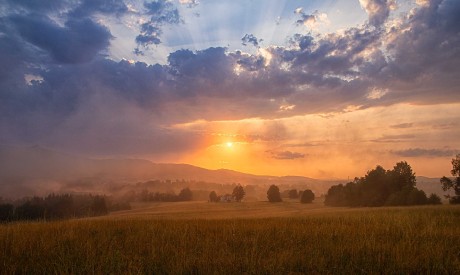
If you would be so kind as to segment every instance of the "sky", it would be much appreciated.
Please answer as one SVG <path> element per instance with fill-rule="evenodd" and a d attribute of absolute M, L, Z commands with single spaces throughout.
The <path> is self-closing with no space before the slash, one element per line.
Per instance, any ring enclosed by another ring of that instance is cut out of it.
<path fill-rule="evenodd" d="M 148 0 L 0 0 L 0 144 L 16 146 L 38 145 L 55 150 L 96 158 L 144 158 L 154 162 L 187 163 L 210 169 L 230 169 L 249 173 L 275 175 L 299 175 L 324 179 L 360 177 L 378 164 L 390 170 L 397 161 L 407 161 L 418 175 L 436 177 L 449 174 L 451 160 L 460 150 L 460 0 L 327 0 L 323 1 L 273 0 Z"/>

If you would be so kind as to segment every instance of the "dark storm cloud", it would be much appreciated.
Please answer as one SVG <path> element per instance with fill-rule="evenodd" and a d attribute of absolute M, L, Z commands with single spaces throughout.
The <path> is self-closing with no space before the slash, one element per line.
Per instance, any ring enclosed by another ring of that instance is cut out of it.
<path fill-rule="evenodd" d="M 24 40 L 34 45 L 47 52 L 53 57 L 55 61 L 62 63 L 78 63 L 87 62 L 93 59 L 96 54 L 108 46 L 112 37 L 109 30 L 105 27 L 98 24 L 89 19 L 72 19 L 66 22 L 63 28 L 46 16 L 42 16 L 35 14 L 30 14 L 26 16 L 16 15 L 9 17 L 10 21 Z"/>
<path fill-rule="evenodd" d="M 221 83 L 225 81 L 225 78 L 233 74 L 231 70 L 231 61 L 227 54 L 225 48 L 209 48 L 202 51 L 193 52 L 189 50 L 179 50 L 169 55 L 168 59 L 170 71 L 179 81 L 187 80 L 194 81 L 200 79 L 212 82 Z"/>
<path fill-rule="evenodd" d="M 126 5 L 123 0 L 82 0 L 78 6 L 70 12 L 70 16 L 78 18 L 85 17 L 91 15 L 95 13 L 121 15 L 129 11 Z"/>
<path fill-rule="evenodd" d="M 240 51 L 236 51 L 234 54 L 230 54 L 238 61 L 236 61 L 238 65 L 239 65 L 247 71 L 258 71 L 264 68 L 266 60 L 263 56 L 258 56 L 245 54 Z"/>
<path fill-rule="evenodd" d="M 121 15 L 129 11 L 123 0 L 50 0 L 43 1 L 35 0 L 6 0 L 6 4 L 10 5 L 10 9 L 17 9 L 21 8 L 31 12 L 47 14 L 47 13 L 59 11 L 72 17 L 77 18 L 87 17 L 96 13 Z"/>
<path fill-rule="evenodd" d="M 418 103 L 458 101 L 460 96 L 457 88 L 460 83 L 458 76 L 460 65 L 460 35 L 460 2 L 452 0 L 438 0 L 430 2 L 427 6 L 418 8 L 399 28 L 392 28 L 387 38 L 387 49 L 392 58 L 386 68 L 380 72 L 381 79 L 387 79 L 387 85 L 393 86 L 395 90 L 401 90 L 398 94 L 394 94 L 396 100 L 412 100 Z"/>
<path fill-rule="evenodd" d="M 410 148 L 405 150 L 392 151 L 392 153 L 398 156 L 405 157 L 454 157 L 457 152 L 458 154 L 458 150 L 442 149 L 430 149 L 414 148 Z"/>
<path fill-rule="evenodd" d="M 294 54 L 292 62 L 294 66 L 302 67 L 302 69 L 321 74 L 333 73 L 344 76 L 352 76 L 359 72 L 353 70 L 354 66 L 362 66 L 366 61 L 360 54 L 368 48 L 373 47 L 378 41 L 379 37 L 379 32 L 371 30 L 359 28 L 349 28 L 343 35 L 333 34 L 329 35 L 317 41 L 313 41 L 311 36 L 297 36 L 295 41 L 298 41 L 300 50 L 293 53 Z"/>
<path fill-rule="evenodd" d="M 7 0 L 5 1 L 13 7 L 21 7 L 30 10 L 43 12 L 46 11 L 53 11 L 58 10 L 65 6 L 69 4 L 69 1 L 61 0 L 49 0 L 45 1 L 29 0 Z"/>
<path fill-rule="evenodd" d="M 414 61 L 423 62 L 422 65 L 436 65 L 449 61 L 450 57 L 458 57 L 458 47 L 455 46 L 459 40 L 458 34 L 460 30 L 460 3 L 457 1 L 433 1 L 429 7 L 419 9 L 419 12 L 415 13 L 403 27 L 412 27 L 409 31 L 399 34 L 394 42 L 388 47 L 397 53 L 396 57 L 406 63 L 413 57 L 418 57 Z M 433 51 L 423 59 L 421 54 Z M 414 53 L 404 58 L 403 55 L 408 54 L 411 49 Z M 409 47 L 408 49 L 402 49 L 405 42 Z M 458 59 L 453 60 L 458 64 Z"/>

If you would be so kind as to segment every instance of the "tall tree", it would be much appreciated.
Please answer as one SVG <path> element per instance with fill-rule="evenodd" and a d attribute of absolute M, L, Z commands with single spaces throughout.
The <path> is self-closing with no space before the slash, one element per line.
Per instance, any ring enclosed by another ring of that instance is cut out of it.
<path fill-rule="evenodd" d="M 308 189 L 308 190 L 303 191 L 302 193 L 300 202 L 303 203 L 310 203 L 314 200 L 315 196 L 313 192 L 312 191 Z"/>
<path fill-rule="evenodd" d="M 182 189 L 179 194 L 178 197 L 179 200 L 182 201 L 188 201 L 192 200 L 193 195 L 191 190 L 187 187 L 187 188 Z"/>
<path fill-rule="evenodd" d="M 216 202 L 218 201 L 218 197 L 215 191 L 211 191 L 209 195 L 209 198 L 210 202 Z"/>
<path fill-rule="evenodd" d="M 416 179 L 415 174 L 412 170 L 411 166 L 405 161 L 400 161 L 402 162 L 398 162 L 394 167 L 393 170 L 388 171 L 390 177 L 390 181 L 392 192 L 399 191 L 406 187 L 407 188 L 411 188 L 415 187 L 416 183 Z"/>
<path fill-rule="evenodd" d="M 232 194 L 236 201 L 239 202 L 244 198 L 245 194 L 245 192 L 242 186 L 241 185 L 237 185 L 239 186 L 236 186 L 233 190 Z"/>
<path fill-rule="evenodd" d="M 451 160 L 452 166 L 451 175 L 455 177 L 453 180 L 444 176 L 440 179 L 440 183 L 442 184 L 442 188 L 445 192 L 446 191 L 453 189 L 455 195 L 449 197 L 449 199 L 450 203 L 455 204 L 459 204 L 460 202 L 460 154 L 457 154 L 455 158 Z"/>
<path fill-rule="evenodd" d="M 271 185 L 268 190 L 267 193 L 267 197 L 270 203 L 271 202 L 280 202 L 282 201 L 280 192 L 278 186 L 274 185 Z"/>

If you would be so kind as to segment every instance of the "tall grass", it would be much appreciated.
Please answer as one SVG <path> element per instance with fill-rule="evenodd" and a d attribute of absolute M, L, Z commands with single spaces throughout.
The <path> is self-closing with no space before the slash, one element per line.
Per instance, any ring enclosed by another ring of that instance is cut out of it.
<path fill-rule="evenodd" d="M 372 209 L 293 218 L 235 219 L 210 220 L 128 219 L 91 219 L 44 223 L 19 223 L 0 226 L 0 273 L 58 274 L 69 273 L 147 273 L 236 274 L 341 273 L 365 274 L 376 273 L 425 273 L 448 274 L 460 272 L 460 207 L 431 207 Z"/>

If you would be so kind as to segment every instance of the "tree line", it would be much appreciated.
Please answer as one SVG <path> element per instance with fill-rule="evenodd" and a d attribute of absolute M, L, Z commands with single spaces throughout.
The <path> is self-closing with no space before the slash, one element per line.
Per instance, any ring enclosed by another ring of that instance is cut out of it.
<path fill-rule="evenodd" d="M 392 206 L 413 205 L 436 204 L 441 204 L 441 198 L 435 194 L 431 194 L 428 198 L 425 192 L 416 188 L 416 177 L 411 167 L 406 161 L 396 163 L 392 170 L 386 170 L 381 166 L 378 165 L 375 169 L 369 170 L 364 177 L 356 178 L 351 182 L 344 185 L 342 184 L 332 186 L 328 191 L 325 197 L 325 204 L 331 206 L 349 206 L 353 207 L 368 206 Z"/>
<path fill-rule="evenodd" d="M 144 190 L 140 192 L 139 197 L 140 200 L 145 202 L 149 201 L 166 202 L 171 202 L 188 201 L 192 200 L 193 196 L 193 194 L 189 187 L 183 189 L 178 193 L 180 194 L 176 194 L 173 192 L 166 193 L 154 192 L 149 192 L 148 190 Z"/>
<path fill-rule="evenodd" d="M 240 202 L 244 198 L 245 194 L 244 188 L 240 185 L 237 185 L 233 190 L 232 194 L 218 195 L 215 191 L 211 191 L 209 195 L 209 201 L 212 202 L 223 202 L 221 201 L 228 202 L 233 201 Z M 290 199 L 296 199 L 300 198 L 300 203 L 311 203 L 315 197 L 314 193 L 310 190 L 300 191 L 299 193 L 295 188 L 290 190 L 286 190 L 288 194 Z M 272 184 L 267 191 L 267 198 L 269 202 L 282 202 L 282 196 L 278 186 Z"/>
<path fill-rule="evenodd" d="M 211 191 L 209 195 L 209 201 L 212 202 L 229 202 L 234 201 L 239 202 L 243 199 L 246 194 L 245 190 L 244 189 L 241 185 L 236 185 L 238 186 L 235 186 L 231 194 L 217 195 L 216 191 Z"/>
<path fill-rule="evenodd" d="M 78 217 L 98 216 L 108 214 L 108 209 L 105 196 L 58 194 L 51 194 L 45 197 L 40 197 L 36 196 L 31 198 L 27 198 L 11 203 L 0 203 L 0 221 L 5 222 L 12 221 L 35 220 L 53 220 L 73 218 Z"/>

